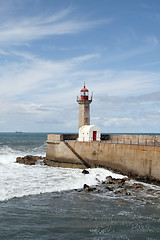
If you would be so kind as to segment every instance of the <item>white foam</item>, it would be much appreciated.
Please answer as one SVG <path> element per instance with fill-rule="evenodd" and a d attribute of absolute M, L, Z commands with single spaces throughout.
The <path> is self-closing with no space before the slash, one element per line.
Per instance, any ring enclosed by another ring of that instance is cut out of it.
<path fill-rule="evenodd" d="M 96 178 L 102 181 L 108 176 L 116 177 L 121 178 L 125 176 L 112 173 L 109 171 L 101 168 L 89 169 L 90 174 L 85 174 L 87 175 L 82 174 L 82 170 L 80 169 L 55 168 L 47 166 L 41 165 L 30 166 L 16 163 L 16 159 L 17 153 L 10 153 L 6 155 L 0 155 L 0 175 L 1 179 L 0 184 L 0 201 L 8 200 L 14 197 L 20 197 L 29 195 L 33 194 L 37 194 L 49 192 L 54 192 L 82 188 L 84 184 L 93 185 L 97 184 Z"/>
<path fill-rule="evenodd" d="M 44 142 L 45 143 L 40 146 L 33 148 L 33 149 L 30 154 L 34 155 L 38 154 L 36 155 L 43 155 L 44 153 L 45 151 L 46 153 L 47 144 L 48 143 Z"/>
<path fill-rule="evenodd" d="M 7 155 L 10 154 L 17 153 L 19 152 L 6 145 L 2 145 L 4 146 L 1 146 L 0 151 L 0 155 Z"/>

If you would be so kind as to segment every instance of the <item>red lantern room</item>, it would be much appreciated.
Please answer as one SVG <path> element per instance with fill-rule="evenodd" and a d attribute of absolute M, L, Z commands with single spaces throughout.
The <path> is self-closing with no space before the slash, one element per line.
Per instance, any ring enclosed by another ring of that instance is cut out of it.
<path fill-rule="evenodd" d="M 84 83 L 84 87 L 85 88 L 81 89 L 81 100 L 88 100 L 88 95 L 89 91 L 88 90 L 85 86 L 85 85 Z"/>

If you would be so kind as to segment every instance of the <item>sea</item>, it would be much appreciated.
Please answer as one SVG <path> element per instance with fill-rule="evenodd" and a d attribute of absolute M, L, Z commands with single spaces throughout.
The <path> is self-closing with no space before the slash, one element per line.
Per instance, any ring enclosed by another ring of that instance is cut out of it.
<path fill-rule="evenodd" d="M 25 239 L 30 240 L 48 240 L 53 239 L 77 240 L 128 239 L 132 239 L 136 240 L 145 239 L 149 240 L 160 239 L 160 187 L 155 185 L 145 184 L 145 190 L 140 191 L 136 194 L 126 195 L 117 195 L 109 191 L 101 192 L 85 192 L 82 185 L 86 184 L 90 186 L 94 186 L 105 180 L 108 175 L 117 178 L 122 178 L 126 176 L 116 174 L 108 170 L 100 168 L 88 169 L 89 174 L 83 174 L 81 169 L 76 169 L 52 167 L 39 164 L 32 166 L 16 163 L 16 157 L 28 155 L 38 155 L 45 156 L 46 152 L 46 147 L 47 133 L 20 133 L 0 133 L 0 240 L 21 240 Z"/>

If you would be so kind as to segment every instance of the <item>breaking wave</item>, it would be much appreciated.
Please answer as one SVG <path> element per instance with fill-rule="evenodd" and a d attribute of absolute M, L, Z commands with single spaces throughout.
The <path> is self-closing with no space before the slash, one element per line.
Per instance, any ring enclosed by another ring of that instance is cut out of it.
<path fill-rule="evenodd" d="M 35 155 L 41 155 L 45 156 L 46 143 L 41 144 L 43 145 L 33 148 L 30 152 L 29 149 L 26 152 L 25 149 L 22 151 L 13 149 L 12 147 L 6 146 L 0 146 L 0 174 L 1 178 L 0 185 L 0 201 L 7 200 L 16 197 L 20 197 L 29 195 L 49 192 L 53 192 L 69 190 L 75 189 L 82 188 L 84 184 L 93 185 L 97 184 L 97 177 L 101 182 L 107 175 L 111 175 L 111 172 L 104 169 L 97 168 L 95 169 L 90 169 L 90 174 L 86 175 L 82 174 L 82 169 L 55 168 L 43 165 L 38 165 L 30 166 L 16 163 L 16 157 L 20 156 L 24 156 L 28 154 Z M 118 175 L 113 174 L 113 178 Z"/>

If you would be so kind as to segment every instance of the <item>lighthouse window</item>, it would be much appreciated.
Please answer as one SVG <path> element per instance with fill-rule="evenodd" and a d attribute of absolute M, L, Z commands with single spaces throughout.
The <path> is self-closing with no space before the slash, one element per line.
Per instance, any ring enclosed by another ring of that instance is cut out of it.
<path fill-rule="evenodd" d="M 81 95 L 84 96 L 88 96 L 88 92 L 81 92 Z"/>
<path fill-rule="evenodd" d="M 88 118 L 85 118 L 85 122 L 88 123 Z"/>

